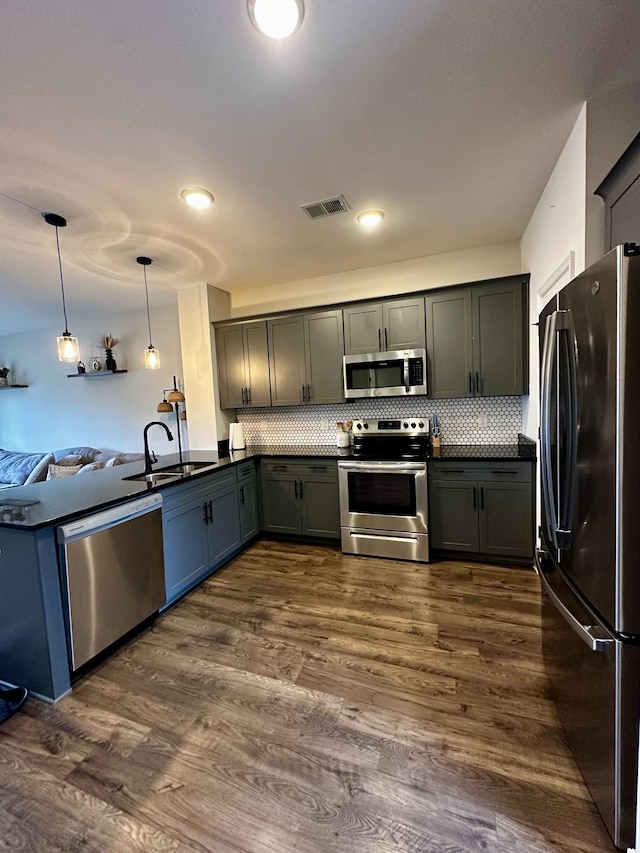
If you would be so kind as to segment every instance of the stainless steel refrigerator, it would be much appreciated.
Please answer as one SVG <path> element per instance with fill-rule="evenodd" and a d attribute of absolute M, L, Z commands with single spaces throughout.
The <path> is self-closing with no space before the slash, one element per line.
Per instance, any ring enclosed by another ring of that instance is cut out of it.
<path fill-rule="evenodd" d="M 535 564 L 543 587 L 543 651 L 551 688 L 565 735 L 591 794 L 616 846 L 626 848 L 635 847 L 640 711 L 640 252 L 632 243 L 617 247 L 563 288 L 540 314 L 541 394 L 540 461 L 541 513 L 540 547 Z"/>

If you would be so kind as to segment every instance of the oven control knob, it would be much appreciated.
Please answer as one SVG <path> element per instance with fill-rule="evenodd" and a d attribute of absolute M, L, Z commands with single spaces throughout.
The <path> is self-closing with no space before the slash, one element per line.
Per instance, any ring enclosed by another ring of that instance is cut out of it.
<path fill-rule="evenodd" d="M 403 424 L 403 425 L 405 429 L 409 427 L 408 422 L 405 421 Z"/>
<path fill-rule="evenodd" d="M 418 426 L 422 429 L 423 427 L 424 429 L 424 424 L 423 422 L 419 422 Z"/>
<path fill-rule="evenodd" d="M 415 421 L 414 423 L 413 421 L 411 424 L 411 427 L 415 429 L 416 425 Z"/>
<path fill-rule="evenodd" d="M 369 427 L 368 423 L 365 422 L 364 427 L 364 428 L 366 431 Z"/>
<path fill-rule="evenodd" d="M 358 430 L 361 430 L 362 429 L 362 425 L 361 423 L 357 423 L 357 425 L 356 425 Z"/>

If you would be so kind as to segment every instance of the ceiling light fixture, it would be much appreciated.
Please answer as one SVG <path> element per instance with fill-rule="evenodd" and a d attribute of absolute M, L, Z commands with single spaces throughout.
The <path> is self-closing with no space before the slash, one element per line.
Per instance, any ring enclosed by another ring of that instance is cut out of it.
<path fill-rule="evenodd" d="M 146 302 L 146 307 L 148 323 L 149 337 L 149 346 L 145 349 L 144 356 L 144 361 L 145 369 L 160 369 L 160 355 L 158 350 L 153 346 L 152 342 L 148 290 L 146 270 L 146 266 L 150 265 L 154 261 L 147 257 L 141 256 L 136 258 L 137 262 L 143 266 Z"/>
<path fill-rule="evenodd" d="M 300 26 L 304 16 L 304 5 L 303 0 L 248 0 L 248 13 L 251 21 L 261 33 L 272 39 L 283 39 L 292 35 Z"/>
<path fill-rule="evenodd" d="M 367 228 L 374 227 L 380 223 L 384 217 L 384 212 L 377 210 L 369 210 L 361 213 L 357 216 L 358 223 Z"/>
<path fill-rule="evenodd" d="M 184 188 L 181 194 L 182 199 L 191 207 L 201 210 L 208 208 L 213 203 L 214 199 L 213 195 L 208 191 L 204 189 L 195 187 Z"/>
<path fill-rule="evenodd" d="M 57 348 L 59 361 L 66 362 L 79 362 L 79 346 L 78 339 L 70 334 L 68 327 L 64 287 L 59 240 L 58 229 L 67 225 L 67 221 L 63 217 L 53 213 L 43 213 L 41 214 L 47 223 L 55 227 L 56 237 L 57 254 L 59 267 L 62 298 L 63 312 L 65 324 L 65 329 L 62 335 L 57 337 Z"/>

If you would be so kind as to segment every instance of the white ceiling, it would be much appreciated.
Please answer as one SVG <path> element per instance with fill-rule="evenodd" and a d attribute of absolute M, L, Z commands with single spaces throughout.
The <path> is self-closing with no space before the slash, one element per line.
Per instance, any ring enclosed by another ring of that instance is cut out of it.
<path fill-rule="evenodd" d="M 0 19 L 0 334 L 62 324 L 54 231 L 41 219 L 40 211 L 55 211 L 69 220 L 60 234 L 71 331 L 75 317 L 144 307 L 144 287 L 135 256 L 147 253 L 157 264 L 148 269 L 151 304 L 173 298 L 175 288 L 205 281 L 228 290 L 272 284 L 519 238 L 585 99 L 640 80 L 640 51 L 637 44 L 637 0 L 307 0 L 303 27 L 288 41 L 277 43 L 262 37 L 249 22 L 244 0 L 3 0 Z M 344 193 L 352 212 L 311 222 L 298 205 Z M 179 198 L 182 187 L 205 186 L 216 196 L 215 205 L 206 212 L 193 211 Z M 386 211 L 383 225 L 372 234 L 355 225 L 355 214 L 371 206 Z"/>

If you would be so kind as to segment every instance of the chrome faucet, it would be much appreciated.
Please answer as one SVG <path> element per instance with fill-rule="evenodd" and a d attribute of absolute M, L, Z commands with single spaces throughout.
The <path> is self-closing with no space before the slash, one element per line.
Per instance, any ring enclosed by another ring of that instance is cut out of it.
<path fill-rule="evenodd" d="M 143 434 L 144 450 L 145 468 L 144 473 L 148 474 L 152 473 L 152 465 L 157 459 L 151 457 L 148 444 L 148 438 L 147 434 L 150 427 L 154 425 L 158 425 L 164 429 L 167 435 L 169 441 L 173 441 L 173 435 L 165 423 L 157 421 L 151 421 L 144 427 Z"/>

